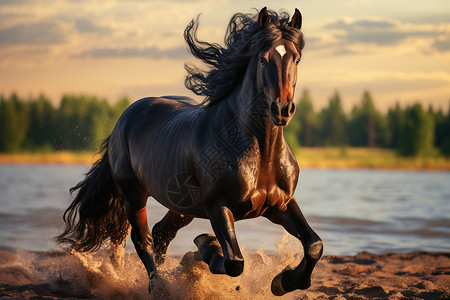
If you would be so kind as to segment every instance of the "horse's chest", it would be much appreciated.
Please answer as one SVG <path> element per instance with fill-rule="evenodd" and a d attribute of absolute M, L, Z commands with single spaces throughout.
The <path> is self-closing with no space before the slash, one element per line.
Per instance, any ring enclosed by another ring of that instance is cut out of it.
<path fill-rule="evenodd" d="M 292 198 L 297 178 L 297 177 L 294 171 L 288 173 L 289 169 L 284 166 L 277 165 L 276 168 L 270 168 L 266 167 L 254 168 L 251 166 L 243 169 L 240 174 L 246 188 L 242 189 L 242 195 L 241 200 L 247 211 L 246 212 L 244 218 L 256 217 L 262 215 L 268 207 L 279 206 L 284 206 Z"/>

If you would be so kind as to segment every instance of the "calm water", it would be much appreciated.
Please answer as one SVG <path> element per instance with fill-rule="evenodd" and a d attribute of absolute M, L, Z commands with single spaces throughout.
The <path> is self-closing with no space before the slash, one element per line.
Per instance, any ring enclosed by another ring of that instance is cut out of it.
<path fill-rule="evenodd" d="M 450 172 L 418 172 L 351 170 L 302 170 L 296 197 L 305 215 L 313 227 L 325 242 L 325 254 L 354 254 L 361 251 L 369 251 L 377 253 L 392 252 L 409 252 L 415 250 L 440 251 L 450 251 Z M 67 190 L 83 178 L 83 174 L 88 170 L 86 166 L 38 165 L 0 165 L 0 247 L 45 251 L 59 248 L 52 240 L 62 229 L 62 213 L 71 201 Z M 237 222 L 236 229 L 239 242 L 243 248 L 252 251 L 261 248 L 273 252 L 284 234 L 284 229 L 262 218 Z M 182 254 L 195 248 L 192 241 L 198 234 L 212 231 L 208 221 L 196 220 L 187 227 L 181 230 L 169 249 L 169 254 Z M 165 215 L 166 209 L 149 198 L 149 222 L 151 226 Z M 129 241 L 127 251 L 134 251 Z"/>

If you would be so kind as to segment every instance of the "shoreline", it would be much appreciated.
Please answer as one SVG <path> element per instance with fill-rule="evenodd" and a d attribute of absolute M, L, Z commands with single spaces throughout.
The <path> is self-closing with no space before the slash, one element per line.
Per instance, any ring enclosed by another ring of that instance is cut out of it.
<path fill-rule="evenodd" d="M 320 260 L 313 273 L 311 287 L 304 291 L 297 290 L 284 296 L 283 299 L 331 299 L 335 300 L 356 299 L 448 299 L 450 295 L 450 252 L 413 252 L 406 254 L 387 253 L 377 254 L 362 252 L 354 256 L 340 255 L 327 255 Z M 108 259 L 109 255 L 105 250 L 92 254 L 69 254 L 60 251 L 30 252 L 21 250 L 14 252 L 0 251 L 0 298 L 21 298 L 44 297 L 48 299 L 76 298 L 121 299 L 129 298 L 140 299 L 149 298 L 146 293 L 148 281 L 145 271 L 135 253 L 125 255 L 126 267 L 118 272 L 114 271 Z M 286 253 L 266 254 L 254 253 L 246 257 L 247 268 L 241 276 L 234 278 L 211 274 L 206 264 L 197 260 L 194 252 L 188 252 L 184 256 L 168 257 L 165 263 L 160 267 L 162 278 L 155 283 L 157 293 L 165 298 L 176 299 L 280 299 L 270 293 L 270 283 L 273 277 L 284 268 L 286 263 L 297 264 L 300 259 Z"/>
<path fill-rule="evenodd" d="M 341 170 L 345 169 L 368 170 L 388 170 L 411 171 L 439 171 L 446 172 L 450 171 L 450 158 L 442 157 L 397 157 L 392 150 L 380 149 L 350 148 L 343 150 L 339 148 L 302 148 L 297 155 L 297 160 L 301 169 L 330 169 Z M 36 153 L 4 153 L 0 154 L 0 165 L 32 165 L 45 164 L 68 165 L 92 165 L 101 155 L 91 152 L 82 152 L 62 151 L 60 152 Z"/>
<path fill-rule="evenodd" d="M 60 152 L 36 153 L 12 153 L 10 154 L 6 153 L 0 154 L 0 165 L 4 165 L 8 164 L 13 165 L 35 165 L 39 164 L 74 165 L 90 165 L 94 163 L 101 155 L 89 152 L 82 152 L 62 151 Z"/>

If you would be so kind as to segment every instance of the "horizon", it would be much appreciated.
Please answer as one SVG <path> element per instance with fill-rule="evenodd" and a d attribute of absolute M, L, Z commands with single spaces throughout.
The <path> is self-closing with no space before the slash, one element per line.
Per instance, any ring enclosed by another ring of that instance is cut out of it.
<path fill-rule="evenodd" d="M 236 12 L 251 13 L 253 7 L 261 8 L 260 2 L 247 0 L 237 2 L 221 0 L 212 3 L 202 0 L 190 1 L 129 1 L 105 0 L 93 3 L 88 1 L 60 1 L 53 5 L 43 6 L 36 0 L 2 1 L 0 7 L 0 95 L 8 96 L 15 92 L 19 97 L 38 97 L 41 93 L 57 105 L 64 94 L 91 95 L 113 102 L 124 96 L 133 101 L 147 96 L 184 95 L 200 99 L 184 87 L 185 62 L 196 62 L 188 52 L 182 34 L 189 21 L 200 13 L 199 39 L 221 43 L 230 17 Z M 364 92 L 369 91 L 378 110 L 384 111 L 398 103 L 403 107 L 417 102 L 426 107 L 448 111 L 450 99 L 450 25 L 449 17 L 450 2 L 441 0 L 426 1 L 377 1 L 367 0 L 327 1 L 288 1 L 279 2 L 267 8 L 277 11 L 284 10 L 292 15 L 296 7 L 303 13 L 303 31 L 306 43 L 299 69 L 296 99 L 300 98 L 305 90 L 309 91 L 315 110 L 325 107 L 335 92 L 339 93 L 345 112 L 360 102 Z"/>

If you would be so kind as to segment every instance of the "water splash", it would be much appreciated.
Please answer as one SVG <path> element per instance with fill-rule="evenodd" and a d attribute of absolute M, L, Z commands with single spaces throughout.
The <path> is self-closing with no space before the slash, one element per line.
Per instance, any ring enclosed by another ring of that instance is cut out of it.
<path fill-rule="evenodd" d="M 26 286 L 37 294 L 56 297 L 100 298 L 107 299 L 150 299 L 147 291 L 148 281 L 146 271 L 136 254 L 125 254 L 123 268 L 119 269 L 115 268 L 110 261 L 108 251 L 102 250 L 98 252 L 87 254 L 83 253 L 41 252 L 18 251 L 14 254 L 0 251 L 0 275 L 6 278 L 4 275 L 7 269 L 11 280 L 21 286 Z M 181 257 L 167 257 L 165 263 L 159 267 L 160 276 L 155 284 L 153 299 L 231 299 L 280 299 L 272 295 L 270 288 L 272 279 L 288 265 L 294 266 L 300 262 L 302 255 L 299 241 L 286 234 L 277 245 L 277 253 L 265 253 L 263 248 L 249 254 L 244 248 L 243 253 L 246 260 L 244 271 L 241 276 L 232 278 L 225 275 L 217 275 L 211 274 L 206 264 L 200 260 L 197 252 L 189 252 Z M 287 295 L 282 299 L 298 299 L 307 297 L 304 291 L 297 291 Z"/>

